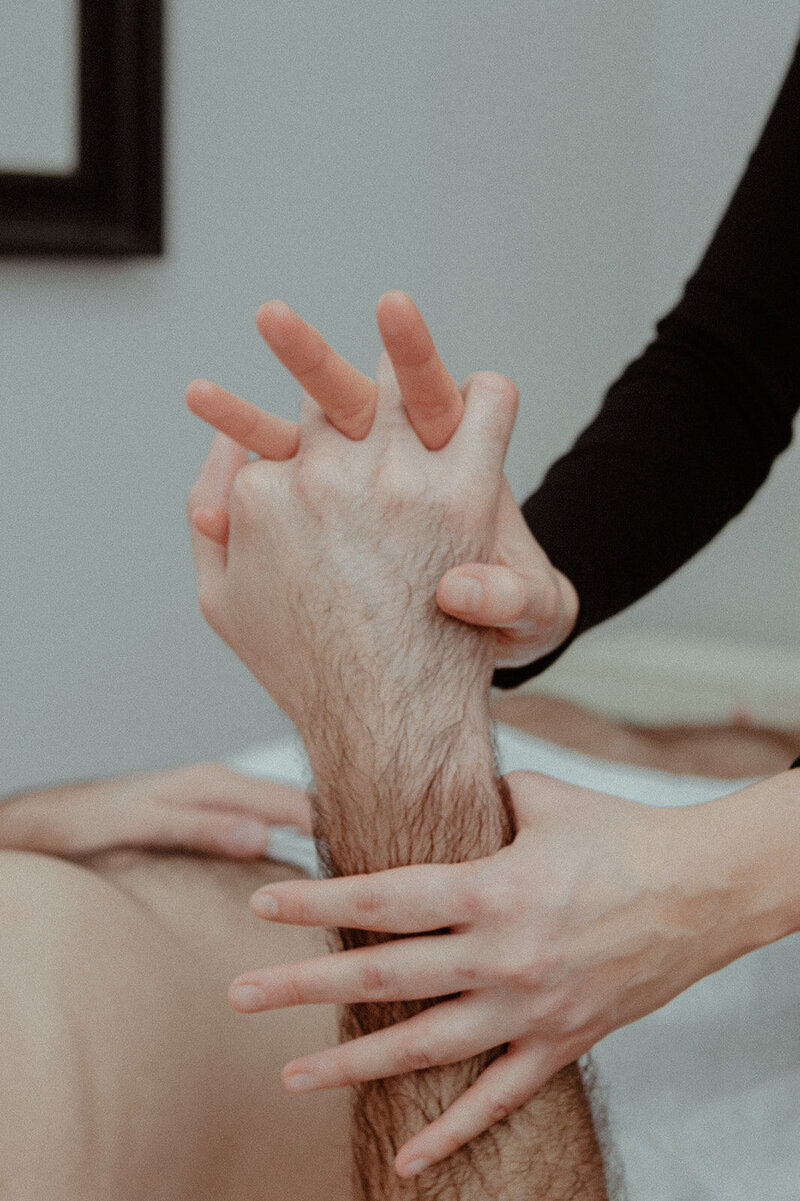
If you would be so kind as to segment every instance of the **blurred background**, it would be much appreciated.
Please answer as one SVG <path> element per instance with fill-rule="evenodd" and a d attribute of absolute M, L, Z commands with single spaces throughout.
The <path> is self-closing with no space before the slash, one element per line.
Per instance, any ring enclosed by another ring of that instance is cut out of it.
<path fill-rule="evenodd" d="M 568 5 L 361 0 L 296 0 L 291 4 L 173 0 L 166 3 L 166 255 L 123 260 L 1 258 L 0 378 L 2 385 L 0 568 L 0 792 L 60 779 L 121 772 L 223 754 L 287 730 L 288 722 L 198 615 L 183 508 L 186 493 L 207 450 L 211 433 L 185 411 L 182 392 L 191 378 L 206 376 L 282 415 L 296 416 L 300 392 L 259 339 L 252 319 L 261 302 L 279 296 L 315 324 L 340 352 L 370 375 L 380 348 L 373 308 L 383 290 L 401 287 L 416 299 L 454 376 L 493 367 L 519 384 L 522 404 L 506 472 L 520 500 L 592 415 L 609 383 L 649 337 L 656 318 L 674 302 L 727 201 L 783 76 L 799 28 L 795 0 L 707 0 L 702 7 L 684 0 L 574 0 Z M 797 448 L 781 459 L 761 494 L 709 549 L 646 600 L 610 624 L 622 631 L 659 630 L 791 647 L 800 643 Z M 19 7 L 2 0 L 3 30 L 12 29 Z"/>

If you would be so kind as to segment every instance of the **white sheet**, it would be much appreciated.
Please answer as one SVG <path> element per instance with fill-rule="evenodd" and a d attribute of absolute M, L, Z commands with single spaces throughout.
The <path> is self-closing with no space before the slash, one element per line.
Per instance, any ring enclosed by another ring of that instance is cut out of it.
<path fill-rule="evenodd" d="M 629 1201 L 800 1201 L 800 1009 L 800 934 L 755 952 L 692 987 L 661 1010 L 607 1037 L 591 1053 L 606 1097 L 614 1143 L 623 1166 Z M 654 805 L 696 804 L 730 792 L 749 783 L 681 776 L 602 761 L 547 743 L 506 726 L 497 726 L 497 746 L 501 771 L 529 768 L 581 785 Z M 230 759 L 231 764 L 243 771 L 307 787 L 312 778 L 300 739 L 258 748 Z M 285 829 L 271 854 L 311 872 L 316 864 L 311 839 Z"/>

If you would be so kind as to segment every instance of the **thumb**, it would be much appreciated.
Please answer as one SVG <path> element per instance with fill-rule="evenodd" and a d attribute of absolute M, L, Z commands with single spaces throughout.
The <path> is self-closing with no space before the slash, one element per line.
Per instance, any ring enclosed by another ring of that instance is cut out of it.
<path fill-rule="evenodd" d="M 503 627 L 514 625 L 528 617 L 532 604 L 526 579 L 510 567 L 478 563 L 471 563 L 452 568 L 442 578 L 436 592 L 437 602 L 444 611 L 477 625 Z"/>
<path fill-rule="evenodd" d="M 570 633 L 577 611 L 577 600 L 573 601 L 574 590 L 567 580 L 548 566 L 525 575 L 505 565 L 471 563 L 452 568 L 440 580 L 436 594 L 438 604 L 443 611 L 470 624 L 496 628 L 496 667 L 512 667 L 526 665 L 559 646 Z"/>
<path fill-rule="evenodd" d="M 558 620 L 560 601 L 558 586 L 550 571 L 524 575 L 506 565 L 471 563 L 452 568 L 443 576 L 437 589 L 437 601 L 443 610 L 473 624 L 513 631 L 518 640 L 534 643 L 547 638 Z"/>

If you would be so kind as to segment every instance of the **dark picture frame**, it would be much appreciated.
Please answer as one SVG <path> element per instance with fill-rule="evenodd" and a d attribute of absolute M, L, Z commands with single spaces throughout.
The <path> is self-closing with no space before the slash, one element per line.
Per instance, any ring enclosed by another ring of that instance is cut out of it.
<path fill-rule="evenodd" d="M 29 174 L 0 171 L 0 254 L 116 255 L 161 254 L 163 249 L 163 161 L 162 0 L 79 0 L 79 152 L 76 170 L 68 175 Z"/>

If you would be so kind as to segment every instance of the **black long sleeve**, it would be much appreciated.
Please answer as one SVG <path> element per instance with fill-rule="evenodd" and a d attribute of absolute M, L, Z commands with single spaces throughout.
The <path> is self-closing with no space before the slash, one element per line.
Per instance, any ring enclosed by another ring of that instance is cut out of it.
<path fill-rule="evenodd" d="M 657 336 L 609 389 L 599 412 L 566 454 L 551 466 L 541 486 L 522 506 L 527 524 L 551 560 L 575 585 L 580 599 L 579 621 L 568 643 L 552 654 L 527 667 L 497 671 L 494 683 L 509 688 L 544 670 L 579 635 L 643 597 L 701 549 L 746 504 L 766 478 L 774 459 L 790 444 L 792 419 L 800 403 L 800 50 L 799 46 L 760 139 L 719 227 L 676 307 L 657 323 Z"/>

